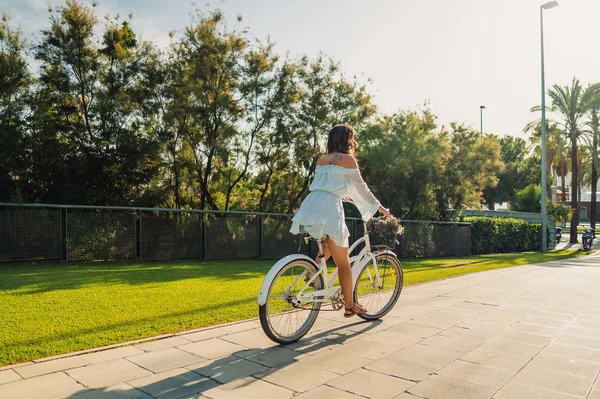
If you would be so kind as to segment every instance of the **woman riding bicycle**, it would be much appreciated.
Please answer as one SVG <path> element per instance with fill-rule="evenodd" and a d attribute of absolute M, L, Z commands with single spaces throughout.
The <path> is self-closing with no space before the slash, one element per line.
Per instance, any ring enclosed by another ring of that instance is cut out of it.
<path fill-rule="evenodd" d="M 364 221 L 369 221 L 378 210 L 386 217 L 390 215 L 389 209 L 383 207 L 370 191 L 361 176 L 354 153 L 358 145 L 354 138 L 355 132 L 353 128 L 346 124 L 336 126 L 329 132 L 327 146 L 327 154 L 322 156 L 317 162 L 314 179 L 309 188 L 310 192 L 301 205 L 299 210 L 293 218 L 290 232 L 294 234 L 307 233 L 316 238 L 320 238 L 323 243 L 323 254 L 317 255 L 316 263 L 320 264 L 320 255 L 323 255 L 325 261 L 332 255 L 338 270 L 338 276 L 344 299 L 345 308 L 344 317 L 351 317 L 357 314 L 365 314 L 368 310 L 363 306 L 354 302 L 352 292 L 352 273 L 349 260 L 348 243 L 349 232 L 346 225 L 342 199 L 346 197 L 350 197 L 359 210 Z"/>

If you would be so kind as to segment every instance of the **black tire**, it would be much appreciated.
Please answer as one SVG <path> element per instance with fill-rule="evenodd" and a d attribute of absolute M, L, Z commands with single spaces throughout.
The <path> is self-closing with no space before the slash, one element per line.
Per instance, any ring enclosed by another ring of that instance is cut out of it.
<path fill-rule="evenodd" d="M 307 333 L 315 322 L 321 306 L 321 302 L 315 302 L 311 305 L 301 309 L 294 306 L 286 300 L 281 298 L 285 292 L 285 288 L 281 293 L 274 293 L 274 290 L 284 287 L 290 288 L 292 284 L 288 281 L 294 281 L 294 276 L 305 270 L 313 275 L 317 273 L 317 269 L 315 264 L 305 259 L 298 259 L 289 262 L 281 268 L 271 283 L 268 290 L 266 303 L 259 307 L 259 318 L 263 330 L 268 337 L 275 342 L 281 344 L 289 344 L 297 341 Z M 303 314 L 307 314 L 306 320 L 296 328 L 290 327 L 289 333 L 284 333 L 285 329 L 280 326 L 283 318 L 291 319 L 292 315 L 297 319 Z M 320 273 L 313 282 L 313 287 L 309 287 L 305 292 L 315 291 L 324 288 L 323 278 Z M 304 286 L 305 282 L 302 278 L 296 286 L 298 290 Z M 277 323 L 273 323 L 278 316 L 281 320 Z M 286 278 L 289 274 L 290 278 Z"/>
<path fill-rule="evenodd" d="M 378 270 L 383 286 L 379 287 L 369 278 L 368 273 L 373 271 L 373 263 L 371 259 L 360 272 L 357 281 L 354 292 L 354 301 L 363 305 L 368 309 L 367 313 L 357 315 L 366 320 L 375 320 L 380 318 L 387 314 L 396 304 L 402 291 L 403 283 L 403 272 L 401 262 L 393 255 L 388 253 L 376 254 Z M 372 300 L 379 295 L 383 295 L 384 300 Z"/>

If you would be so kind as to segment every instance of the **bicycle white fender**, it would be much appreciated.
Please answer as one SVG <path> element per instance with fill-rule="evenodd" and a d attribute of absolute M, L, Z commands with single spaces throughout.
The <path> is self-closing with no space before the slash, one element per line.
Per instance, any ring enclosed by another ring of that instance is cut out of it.
<path fill-rule="evenodd" d="M 373 258 L 379 255 L 387 255 L 392 256 L 397 258 L 397 256 L 394 252 L 387 250 L 382 250 L 384 251 L 379 251 L 371 253 L 371 257 L 365 256 L 362 262 L 356 264 L 352 267 L 353 283 L 353 287 L 356 287 L 357 280 L 360 272 L 365 265 Z"/>
<path fill-rule="evenodd" d="M 316 269 L 319 269 L 313 259 L 305 255 L 299 254 L 294 254 L 286 256 L 278 261 L 269 271 L 264 279 L 259 292 L 258 299 L 258 305 L 262 306 L 266 304 L 269 287 L 272 281 L 283 266 L 291 262 L 292 261 L 302 259 L 310 261 L 314 265 Z"/>

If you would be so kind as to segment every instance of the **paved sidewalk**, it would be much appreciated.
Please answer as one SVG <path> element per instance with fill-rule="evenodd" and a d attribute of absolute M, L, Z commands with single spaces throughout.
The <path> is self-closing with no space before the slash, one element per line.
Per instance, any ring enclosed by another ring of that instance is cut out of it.
<path fill-rule="evenodd" d="M 91 353 L 0 368 L 0 398 L 157 398 L 330 399 L 371 398 L 378 399 L 455 398 L 600 399 L 600 257 L 593 255 L 578 259 L 489 271 L 406 288 L 395 310 L 378 322 L 347 321 L 338 312 L 322 312 L 310 335 L 294 345 L 284 347 L 276 346 L 265 337 L 257 320 L 187 333 L 163 339 Z"/>

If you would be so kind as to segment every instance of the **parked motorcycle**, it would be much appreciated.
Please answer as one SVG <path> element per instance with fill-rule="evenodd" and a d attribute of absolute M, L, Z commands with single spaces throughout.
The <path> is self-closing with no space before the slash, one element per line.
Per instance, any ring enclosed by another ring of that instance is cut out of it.
<path fill-rule="evenodd" d="M 592 246 L 593 240 L 595 233 L 596 232 L 592 230 L 594 229 L 586 228 L 583 233 L 582 238 L 582 246 L 583 250 L 588 251 L 590 251 Z"/>
<path fill-rule="evenodd" d="M 562 235 L 562 228 L 558 226 L 557 226 L 555 230 L 555 236 L 557 245 L 559 242 L 560 244 L 560 242 Z"/>

